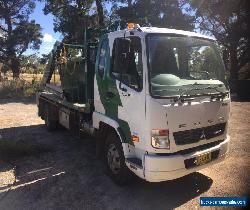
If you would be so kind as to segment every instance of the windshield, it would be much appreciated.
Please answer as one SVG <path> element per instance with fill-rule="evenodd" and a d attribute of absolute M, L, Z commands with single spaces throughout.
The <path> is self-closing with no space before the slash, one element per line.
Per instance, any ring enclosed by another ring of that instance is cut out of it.
<path fill-rule="evenodd" d="M 147 40 L 149 69 L 150 85 L 150 91 L 153 96 L 173 96 L 187 94 L 185 95 L 190 95 L 221 92 L 225 92 L 226 88 L 223 82 L 224 80 L 224 66 L 217 46 L 214 42 L 207 40 L 198 38 L 186 37 L 176 37 L 165 35 L 157 35 L 148 35 Z"/>

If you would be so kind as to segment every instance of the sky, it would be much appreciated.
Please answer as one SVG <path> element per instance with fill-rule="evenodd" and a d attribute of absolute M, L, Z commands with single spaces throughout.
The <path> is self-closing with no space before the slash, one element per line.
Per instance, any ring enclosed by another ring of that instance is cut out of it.
<path fill-rule="evenodd" d="M 63 37 L 59 32 L 55 33 L 53 29 L 53 20 L 54 16 L 50 14 L 46 15 L 45 16 L 43 12 L 44 4 L 43 2 L 36 1 L 36 7 L 34 11 L 30 16 L 31 21 L 33 19 L 42 26 L 42 34 L 43 36 L 42 43 L 39 50 L 35 51 L 31 49 L 26 50 L 25 55 L 30 55 L 35 53 L 39 56 L 41 56 L 43 54 L 48 54 L 53 48 L 55 41 L 59 41 L 63 39 Z M 106 9 L 110 10 L 111 6 L 113 6 L 109 3 L 105 3 Z"/>
<path fill-rule="evenodd" d="M 50 15 L 44 15 L 43 11 L 44 5 L 44 3 L 36 1 L 36 7 L 34 11 L 30 16 L 30 19 L 34 19 L 36 22 L 37 23 L 41 25 L 42 29 L 42 33 L 43 37 L 42 39 L 42 43 L 39 50 L 37 51 L 36 51 L 29 49 L 24 53 L 27 55 L 33 54 L 35 53 L 41 56 L 43 54 L 48 54 L 52 49 L 56 40 L 60 41 L 62 38 L 62 36 L 59 32 L 55 33 L 53 29 L 53 15 L 49 14 Z"/>

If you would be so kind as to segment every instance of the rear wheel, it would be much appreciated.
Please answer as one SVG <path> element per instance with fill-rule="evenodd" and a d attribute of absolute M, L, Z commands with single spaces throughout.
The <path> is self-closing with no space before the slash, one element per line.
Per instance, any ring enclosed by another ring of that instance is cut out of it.
<path fill-rule="evenodd" d="M 44 118 L 46 127 L 48 131 L 53 131 L 57 129 L 58 127 L 58 121 L 57 121 L 53 119 L 52 118 L 50 112 L 49 107 L 47 104 L 44 111 Z"/>
<path fill-rule="evenodd" d="M 105 146 L 105 154 L 104 152 L 105 158 L 105 165 L 108 173 L 112 180 L 116 183 L 120 185 L 122 185 L 128 183 L 131 179 L 132 175 L 125 163 L 125 159 L 122 147 L 122 145 L 119 138 L 116 133 L 111 132 L 107 137 L 106 143 Z"/>

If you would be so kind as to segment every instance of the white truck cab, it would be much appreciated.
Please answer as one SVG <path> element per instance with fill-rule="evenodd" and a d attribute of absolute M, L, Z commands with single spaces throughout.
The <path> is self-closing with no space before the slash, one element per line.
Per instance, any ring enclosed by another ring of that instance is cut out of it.
<path fill-rule="evenodd" d="M 126 167 L 140 177 L 151 182 L 156 182 L 175 179 L 216 163 L 224 159 L 227 155 L 229 146 L 228 125 L 230 106 L 230 95 L 224 79 L 224 67 L 217 44 L 213 38 L 196 33 L 172 29 L 149 27 L 140 27 L 132 24 L 129 29 L 108 33 L 101 38 L 97 54 L 94 82 L 94 98 L 93 127 L 98 130 L 102 124 L 108 125 L 114 129 L 123 149 L 121 154 L 117 145 L 111 142 L 106 147 L 107 164 L 112 176 L 121 176 L 120 171 L 122 167 Z M 126 165 L 123 166 L 123 159 Z"/>

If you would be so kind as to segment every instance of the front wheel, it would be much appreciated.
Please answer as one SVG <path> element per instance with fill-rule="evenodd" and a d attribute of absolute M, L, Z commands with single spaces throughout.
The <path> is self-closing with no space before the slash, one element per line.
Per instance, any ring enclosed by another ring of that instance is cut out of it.
<path fill-rule="evenodd" d="M 131 173 L 125 163 L 125 159 L 122 147 L 122 145 L 119 138 L 116 133 L 111 132 L 107 137 L 106 143 L 105 146 L 105 165 L 108 173 L 112 180 L 119 185 L 122 185 L 128 183 L 131 179 Z"/>

